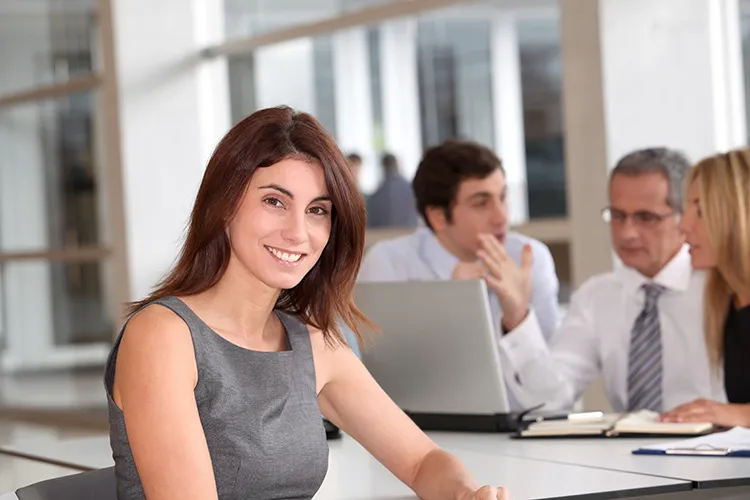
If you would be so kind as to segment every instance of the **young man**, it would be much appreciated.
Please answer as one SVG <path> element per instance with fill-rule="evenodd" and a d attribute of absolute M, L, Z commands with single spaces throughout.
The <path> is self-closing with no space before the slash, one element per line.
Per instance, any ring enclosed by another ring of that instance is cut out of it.
<path fill-rule="evenodd" d="M 524 320 L 526 304 L 534 309 L 543 337 L 548 338 L 553 333 L 557 321 L 559 284 L 550 250 L 542 243 L 509 230 L 505 174 L 500 160 L 490 149 L 475 143 L 463 141 L 450 141 L 427 150 L 420 163 L 412 184 L 418 211 L 428 226 L 406 236 L 376 244 L 367 252 L 358 278 L 359 282 L 426 280 L 485 279 L 490 291 L 490 304 L 498 333 L 515 329 Z"/>
<path fill-rule="evenodd" d="M 525 319 L 500 340 L 506 382 L 517 400 L 526 406 L 545 403 L 543 410 L 569 409 L 591 382 L 601 375 L 610 402 L 615 411 L 653 410 L 659 412 L 701 397 L 725 401 L 722 379 L 711 374 L 703 334 L 703 275 L 693 270 L 689 253 L 678 225 L 683 206 L 683 181 L 691 165 L 680 153 L 663 148 L 636 151 L 622 158 L 610 174 L 609 205 L 603 212 L 604 220 L 610 225 L 612 244 L 624 267 L 589 279 L 573 294 L 568 312 L 560 328 L 548 346 L 534 312 L 522 300 L 508 303 L 514 316 L 524 315 Z M 523 285 L 511 294 L 524 298 Z"/>

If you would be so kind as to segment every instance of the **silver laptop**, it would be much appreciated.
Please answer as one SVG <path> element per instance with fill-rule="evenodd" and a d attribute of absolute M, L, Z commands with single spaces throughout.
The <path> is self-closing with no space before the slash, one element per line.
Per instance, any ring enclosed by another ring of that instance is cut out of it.
<path fill-rule="evenodd" d="M 362 349 L 362 360 L 375 379 L 392 399 L 424 429 L 496 431 L 514 430 L 516 417 L 509 416 L 509 405 L 503 379 L 486 285 L 482 280 L 466 281 L 421 281 L 356 284 L 354 302 L 382 330 L 369 336 L 370 340 Z"/>

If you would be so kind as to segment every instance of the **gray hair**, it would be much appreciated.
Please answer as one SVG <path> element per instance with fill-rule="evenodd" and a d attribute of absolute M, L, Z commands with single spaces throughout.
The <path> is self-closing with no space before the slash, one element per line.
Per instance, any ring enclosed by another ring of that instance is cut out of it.
<path fill-rule="evenodd" d="M 675 150 L 661 147 L 659 148 L 650 148 L 633 151 L 620 159 L 610 174 L 610 184 L 615 175 L 638 176 L 653 173 L 661 173 L 668 180 L 668 194 L 667 203 L 676 213 L 683 214 L 684 185 L 686 177 L 691 168 L 690 162 L 682 152 Z"/>

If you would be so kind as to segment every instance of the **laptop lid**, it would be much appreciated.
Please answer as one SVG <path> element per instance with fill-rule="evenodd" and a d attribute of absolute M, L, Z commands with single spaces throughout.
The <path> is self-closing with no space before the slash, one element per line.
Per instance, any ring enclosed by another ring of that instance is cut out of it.
<path fill-rule="evenodd" d="M 510 413 L 486 286 L 482 280 L 466 281 L 422 281 L 375 283 L 358 283 L 355 288 L 355 303 L 382 331 L 369 337 L 373 340 L 362 348 L 362 360 L 375 379 L 400 408 L 410 413 L 488 415 Z"/>

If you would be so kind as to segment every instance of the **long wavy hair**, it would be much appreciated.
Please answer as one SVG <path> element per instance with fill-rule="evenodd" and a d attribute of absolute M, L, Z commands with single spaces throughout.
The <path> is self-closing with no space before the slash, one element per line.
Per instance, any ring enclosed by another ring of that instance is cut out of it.
<path fill-rule="evenodd" d="M 716 258 L 717 266 L 709 271 L 705 293 L 705 329 L 706 341 L 712 366 L 716 369 L 723 361 L 724 329 L 732 299 L 736 296 L 750 297 L 750 148 L 743 148 L 705 158 L 693 167 L 687 179 L 688 187 L 699 180 L 699 206 L 708 231 L 709 244 Z"/>
<path fill-rule="evenodd" d="M 276 303 L 277 309 L 295 316 L 305 323 L 321 330 L 328 344 L 345 342 L 339 327 L 339 319 L 343 320 L 362 341 L 358 325 L 371 323 L 353 303 L 352 292 L 364 252 L 366 223 L 365 205 L 346 160 L 333 140 L 318 121 L 309 114 L 296 112 L 287 106 L 257 111 L 234 126 L 219 143 L 208 164 L 193 207 L 186 238 L 177 263 L 146 298 L 128 305 L 130 313 L 155 300 L 168 296 L 189 296 L 203 292 L 214 286 L 224 275 L 230 259 L 230 244 L 225 230 L 237 211 L 246 188 L 256 169 L 270 166 L 286 158 L 298 158 L 319 163 L 323 169 L 327 188 L 333 207 L 330 238 L 318 261 L 297 286 L 282 291 Z"/>

